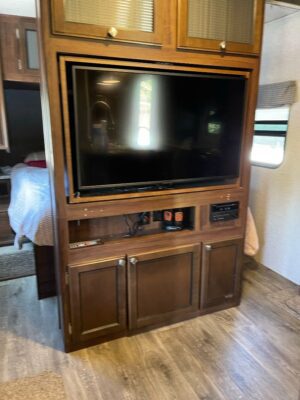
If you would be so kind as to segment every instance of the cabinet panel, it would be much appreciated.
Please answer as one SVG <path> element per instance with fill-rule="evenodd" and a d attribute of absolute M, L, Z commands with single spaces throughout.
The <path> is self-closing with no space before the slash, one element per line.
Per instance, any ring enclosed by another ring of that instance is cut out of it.
<path fill-rule="evenodd" d="M 158 0 L 127 0 L 123 1 L 117 0 L 52 0 L 53 17 L 53 29 L 55 33 L 77 36 L 100 38 L 138 42 L 161 43 L 162 23 L 162 2 Z"/>
<path fill-rule="evenodd" d="M 187 313 L 198 309 L 199 305 L 200 254 L 200 245 L 189 245 L 156 252 L 130 255 L 128 270 L 129 276 L 128 280 L 129 284 L 129 324 L 131 329 L 137 328 L 165 321 L 170 321 L 174 318 Z"/>
<path fill-rule="evenodd" d="M 6 111 L 4 94 L 3 85 L 2 68 L 1 57 L 0 59 L 0 150 L 8 150 L 9 146 L 8 139 L 7 125 L 6 116 Z"/>
<path fill-rule="evenodd" d="M 202 279 L 201 302 L 201 307 L 204 308 L 224 304 L 227 302 L 231 302 L 238 298 L 239 294 L 242 253 L 242 239 L 234 239 L 232 240 L 210 243 L 204 243 L 202 259 Z"/>
<path fill-rule="evenodd" d="M 220 51 L 226 51 L 236 53 L 258 53 L 260 49 L 262 25 L 263 24 L 264 0 L 179 0 L 178 33 L 178 46 L 197 49 Z"/>
<path fill-rule="evenodd" d="M 38 50 L 37 31 L 36 22 L 34 18 L 22 17 L 7 15 L 0 15 L 1 31 L 1 45 L 2 49 L 1 56 L 3 63 L 3 79 L 6 80 L 24 82 L 39 82 L 40 78 Z"/>
<path fill-rule="evenodd" d="M 72 321 L 74 340 L 79 341 L 86 340 L 124 330 L 126 327 L 126 286 L 125 271 L 126 265 L 125 260 L 113 259 L 109 259 L 86 265 L 76 266 L 70 267 L 69 271 L 70 277 L 70 296 Z"/>

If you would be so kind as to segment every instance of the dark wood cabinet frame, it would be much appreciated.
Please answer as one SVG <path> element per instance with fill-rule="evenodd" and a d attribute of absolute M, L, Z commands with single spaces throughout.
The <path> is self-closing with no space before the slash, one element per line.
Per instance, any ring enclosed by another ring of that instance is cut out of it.
<path fill-rule="evenodd" d="M 82 330 L 76 328 L 74 317 L 78 302 L 73 287 L 78 287 L 78 276 L 76 268 L 88 268 L 107 259 L 117 259 L 129 256 L 163 252 L 167 249 L 240 239 L 239 243 L 243 243 L 245 229 L 249 187 L 250 165 L 249 157 L 253 135 L 253 124 L 257 93 L 259 69 L 259 53 L 248 55 L 223 54 L 198 50 L 178 49 L 177 34 L 177 0 L 163 1 L 164 11 L 161 16 L 164 28 L 161 32 L 160 46 L 151 46 L 142 44 L 142 37 L 137 33 L 137 44 L 111 40 L 95 40 L 95 36 L 81 38 L 65 30 L 59 33 L 52 31 L 57 17 L 51 8 L 53 4 L 50 0 L 41 0 L 38 4 L 38 15 L 42 60 L 42 77 L 41 86 L 44 132 L 47 158 L 50 172 L 54 214 L 56 275 L 62 330 L 66 351 L 70 351 L 117 337 L 131 334 L 158 326 L 237 305 L 240 300 L 240 289 L 234 297 L 216 305 L 194 309 L 164 318 L 152 320 L 153 324 L 145 326 L 141 320 L 131 319 L 133 330 L 126 329 L 104 335 L 101 327 L 93 337 L 82 335 Z M 106 196 L 86 199 L 80 202 L 74 198 L 67 199 L 65 189 L 65 171 L 70 170 L 71 151 L 68 142 L 68 122 L 64 65 L 68 58 L 78 58 L 101 63 L 109 62 L 145 66 L 161 69 L 215 71 L 222 73 L 242 75 L 247 77 L 248 84 L 245 109 L 240 171 L 239 178 L 231 185 L 226 185 L 170 191 L 152 192 L 127 196 Z M 165 232 L 141 237 L 125 238 L 110 241 L 98 246 L 87 247 L 80 249 L 69 249 L 69 221 L 115 216 L 146 211 L 160 210 L 177 207 L 194 207 L 194 229 L 177 232 Z M 209 219 L 209 206 L 213 203 L 223 203 L 229 201 L 240 201 L 240 214 L 237 220 L 212 224 Z M 136 271 L 132 269 L 130 281 L 134 282 L 134 275 Z M 133 290 L 130 304 L 134 303 Z M 199 308 L 201 295 L 199 292 Z M 202 275 L 202 289 L 204 284 Z"/>
<path fill-rule="evenodd" d="M 146 63 L 115 60 L 89 58 L 79 57 L 61 56 L 59 60 L 61 89 L 64 132 L 65 152 L 66 162 L 69 180 L 69 203 L 81 203 L 94 202 L 98 200 L 106 200 L 141 197 L 148 197 L 151 195 L 155 195 L 159 196 L 165 193 L 162 191 L 155 191 L 143 193 L 136 192 L 128 194 L 90 196 L 80 197 L 75 193 L 73 179 L 73 165 L 71 143 L 70 121 L 68 101 L 68 92 L 66 68 L 67 63 L 75 62 L 85 64 L 92 63 L 101 66 L 105 65 L 137 68 L 144 68 L 148 71 L 151 69 L 155 70 L 192 72 L 205 73 L 212 73 L 220 75 L 228 75 L 241 76 L 249 80 L 249 71 L 234 70 L 234 71 L 222 69 L 174 65 L 170 66 L 164 65 L 159 65 L 151 63 Z M 198 192 L 208 189 L 200 186 L 195 188 L 167 190 L 169 194 L 192 192 Z M 232 184 L 222 185 L 218 185 L 217 187 L 211 186 L 212 190 L 216 188 L 220 189 L 225 188 L 236 188 L 240 186 L 240 178 L 232 180 Z M 244 130 L 245 128 L 246 118 L 244 118 Z"/>

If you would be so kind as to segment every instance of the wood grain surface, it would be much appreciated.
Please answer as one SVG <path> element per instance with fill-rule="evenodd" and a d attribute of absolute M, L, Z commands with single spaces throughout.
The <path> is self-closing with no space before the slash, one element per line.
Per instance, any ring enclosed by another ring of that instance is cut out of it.
<path fill-rule="evenodd" d="M 297 309 L 289 305 L 299 302 L 298 287 L 263 266 L 256 269 L 246 269 L 244 277 L 244 287 L 241 306 L 131 337 L 127 337 L 68 354 L 61 352 L 63 347 L 57 325 L 56 298 L 36 300 L 34 277 L 0 283 L 0 384 L 50 371 L 62 374 L 67 399 L 98 400 L 166 400 L 173 399 L 238 400 L 297 400 L 299 395 L 300 377 L 300 316 Z"/>

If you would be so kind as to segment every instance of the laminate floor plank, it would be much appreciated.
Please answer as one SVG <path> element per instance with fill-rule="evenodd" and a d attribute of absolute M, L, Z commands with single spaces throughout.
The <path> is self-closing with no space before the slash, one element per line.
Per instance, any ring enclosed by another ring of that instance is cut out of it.
<path fill-rule="evenodd" d="M 67 400 L 272 400 L 299 400 L 300 378 L 300 317 L 297 306 L 299 299 L 298 289 L 295 285 L 262 266 L 255 269 L 246 269 L 241 306 L 237 307 L 135 336 L 123 338 L 68 354 L 64 354 L 57 321 L 56 298 L 37 301 L 34 276 L 0 283 L 0 383 L 37 376 L 46 372 L 54 372 L 62 377 Z"/>

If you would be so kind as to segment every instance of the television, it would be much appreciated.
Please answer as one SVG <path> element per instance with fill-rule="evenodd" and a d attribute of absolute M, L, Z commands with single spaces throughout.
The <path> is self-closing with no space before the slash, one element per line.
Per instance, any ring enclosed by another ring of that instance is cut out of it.
<path fill-rule="evenodd" d="M 180 188 L 184 187 L 223 184 L 231 182 L 239 176 L 240 156 L 242 138 L 244 107 L 247 82 L 245 77 L 237 75 L 175 71 L 89 64 L 74 63 L 68 66 L 68 89 L 74 189 L 77 195 L 82 197 L 92 195 Z"/>

